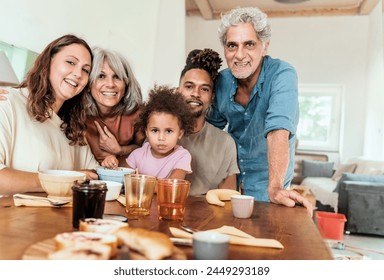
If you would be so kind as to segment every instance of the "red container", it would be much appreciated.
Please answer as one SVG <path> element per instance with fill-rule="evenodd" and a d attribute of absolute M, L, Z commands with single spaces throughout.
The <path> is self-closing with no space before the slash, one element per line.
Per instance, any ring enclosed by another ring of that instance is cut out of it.
<path fill-rule="evenodd" d="M 316 213 L 317 225 L 320 232 L 323 238 L 338 240 L 342 240 L 343 238 L 344 229 L 345 223 L 347 220 L 344 214 L 341 214 L 329 212 L 317 211 Z"/>

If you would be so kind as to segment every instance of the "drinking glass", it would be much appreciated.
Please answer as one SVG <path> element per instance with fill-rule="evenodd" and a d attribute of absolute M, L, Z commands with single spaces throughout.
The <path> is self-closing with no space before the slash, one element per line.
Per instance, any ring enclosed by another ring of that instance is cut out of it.
<path fill-rule="evenodd" d="M 130 217 L 145 216 L 150 214 L 151 205 L 154 192 L 156 184 L 156 177 L 140 174 L 125 174 L 124 177 L 125 192 L 126 202 L 126 208 L 127 216 Z"/>
<path fill-rule="evenodd" d="M 190 186 L 190 182 L 186 180 L 176 179 L 158 179 L 157 184 L 158 215 L 160 220 L 172 220 L 183 221 L 185 209 L 185 205 L 187 198 L 189 194 Z"/>

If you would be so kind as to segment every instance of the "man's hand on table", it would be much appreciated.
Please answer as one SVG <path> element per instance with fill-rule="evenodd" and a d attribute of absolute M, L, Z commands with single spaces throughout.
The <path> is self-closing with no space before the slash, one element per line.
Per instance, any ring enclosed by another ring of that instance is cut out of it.
<path fill-rule="evenodd" d="M 280 204 L 284 205 L 288 207 L 293 207 L 297 204 L 303 205 L 307 210 L 309 216 L 312 217 L 313 213 L 313 206 L 311 202 L 297 192 L 293 190 L 286 190 L 279 187 L 274 187 L 276 188 L 268 188 L 269 197 L 271 202 L 276 204 Z"/>

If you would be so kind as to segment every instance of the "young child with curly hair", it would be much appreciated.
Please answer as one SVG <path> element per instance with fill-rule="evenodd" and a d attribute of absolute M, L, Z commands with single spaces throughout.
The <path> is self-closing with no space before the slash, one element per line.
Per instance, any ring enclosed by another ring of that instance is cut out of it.
<path fill-rule="evenodd" d="M 147 140 L 142 147 L 135 150 L 130 154 L 126 160 L 128 167 L 135 169 L 141 174 L 150 175 L 159 178 L 184 179 L 186 175 L 192 172 L 191 167 L 191 154 L 185 149 L 176 143 L 185 135 L 189 134 L 193 131 L 196 121 L 182 95 L 176 93 L 175 89 L 164 86 L 156 86 L 150 91 L 148 100 L 137 124 L 139 129 L 145 133 Z M 112 157 L 108 157 L 103 161 L 102 165 L 109 168 Z"/>

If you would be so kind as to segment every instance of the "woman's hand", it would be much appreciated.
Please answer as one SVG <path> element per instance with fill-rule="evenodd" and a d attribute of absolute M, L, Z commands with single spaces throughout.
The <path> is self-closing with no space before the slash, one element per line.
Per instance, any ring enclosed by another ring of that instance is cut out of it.
<path fill-rule="evenodd" d="M 122 149 L 115 137 L 108 129 L 105 125 L 103 129 L 97 121 L 96 121 L 94 122 L 99 133 L 99 145 L 100 149 L 112 154 L 117 155 L 121 154 Z"/>
<path fill-rule="evenodd" d="M 86 179 L 93 180 L 98 180 L 98 175 L 95 170 L 88 169 L 84 169 L 79 171 L 80 172 L 86 174 Z"/>
<path fill-rule="evenodd" d="M 0 88 L 0 100 L 6 100 L 7 99 L 5 95 L 6 94 L 7 94 L 10 92 L 4 89 Z"/>
<path fill-rule="evenodd" d="M 108 155 L 110 156 L 106 156 L 102 163 L 100 164 L 104 167 L 111 169 L 116 169 L 118 166 L 119 162 L 117 158 L 113 155 Z"/>

